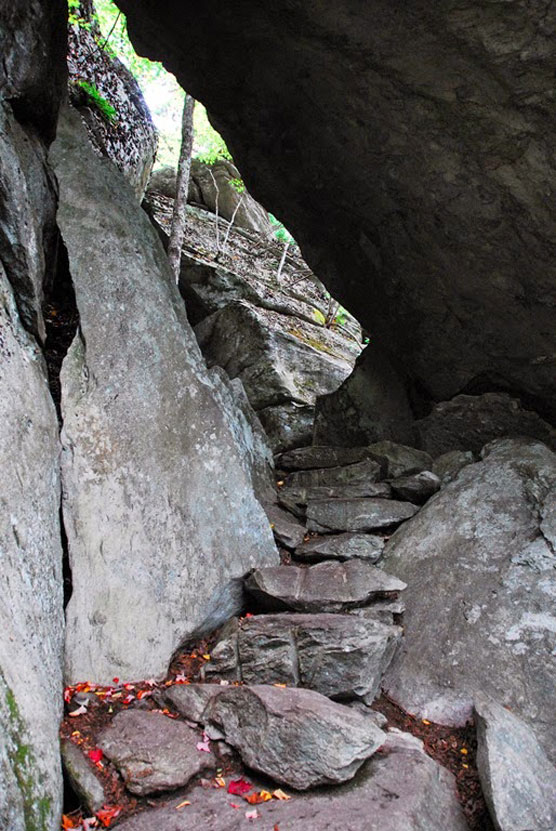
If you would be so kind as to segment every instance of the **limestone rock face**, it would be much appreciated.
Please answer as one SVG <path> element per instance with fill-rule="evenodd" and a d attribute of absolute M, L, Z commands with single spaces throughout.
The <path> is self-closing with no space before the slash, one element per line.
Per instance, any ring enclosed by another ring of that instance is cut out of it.
<path fill-rule="evenodd" d="M 73 105 L 79 109 L 94 147 L 103 155 L 111 159 L 130 183 L 139 199 L 143 196 L 153 166 L 158 144 L 157 133 L 140 87 L 135 78 L 123 63 L 97 44 L 104 41 L 94 14 L 94 0 L 79 0 L 78 6 L 72 9 L 72 15 L 78 21 L 69 25 L 68 36 L 69 97 Z M 113 117 L 107 117 L 88 96 L 81 85 L 83 81 L 90 83 L 114 111 Z"/>
<path fill-rule="evenodd" d="M 2 481 L 0 499 L 0 722 L 0 828 L 21 831 L 59 827 L 63 791 L 59 750 L 58 727 L 62 712 L 62 658 L 64 622 L 62 580 L 62 553 L 59 520 L 59 443 L 56 413 L 48 388 L 44 363 L 35 341 L 22 326 L 10 286 L 0 263 L 0 465 Z"/>
<path fill-rule="evenodd" d="M 251 479 L 241 461 L 239 447 L 229 429 L 197 347 L 159 239 L 125 181 L 112 164 L 95 156 L 76 113 L 65 114 L 52 155 L 60 185 L 59 224 L 68 252 L 81 326 L 62 370 L 64 509 L 73 579 L 73 594 L 67 610 L 66 670 L 68 681 L 147 677 L 163 673 L 176 647 L 193 632 L 218 626 L 239 608 L 240 590 L 238 579 L 252 567 L 277 561 L 269 523 L 253 494 Z"/>
<path fill-rule="evenodd" d="M 545 445 L 527 440 L 498 440 L 485 448 L 481 462 L 464 467 L 460 474 L 394 534 L 385 548 L 383 566 L 407 582 L 404 642 L 385 677 L 385 690 L 407 710 L 444 724 L 463 724 L 470 714 L 473 694 L 477 691 L 488 693 L 529 723 L 549 756 L 553 757 L 556 737 L 553 714 L 556 702 L 553 680 L 556 669 L 554 599 L 556 595 L 556 536 L 554 522 L 556 499 L 556 456 Z"/>
<path fill-rule="evenodd" d="M 481 0 L 393 3 L 383 0 L 354 4 L 344 0 L 323 4 L 314 0 L 281 0 L 270 7 L 255 0 L 201 11 L 193 1 L 171 0 L 161 9 L 157 0 L 119 0 L 135 43 L 152 58 L 163 59 L 185 87 L 206 104 L 216 125 L 229 142 L 251 193 L 281 217 L 302 246 L 307 260 L 343 305 L 355 313 L 376 342 L 435 400 L 447 400 L 476 381 L 527 393 L 556 415 L 554 236 L 556 208 L 545 183 L 554 181 L 556 140 L 553 121 L 556 10 L 543 4 L 507 3 L 486 4 Z"/>

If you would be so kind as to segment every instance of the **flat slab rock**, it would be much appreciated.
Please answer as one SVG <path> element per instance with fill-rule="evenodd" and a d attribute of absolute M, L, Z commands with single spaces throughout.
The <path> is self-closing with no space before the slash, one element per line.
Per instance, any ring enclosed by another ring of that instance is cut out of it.
<path fill-rule="evenodd" d="M 136 710 L 129 710 L 118 713 L 112 723 L 99 737 L 98 745 L 118 769 L 124 780 L 126 788 L 132 793 L 140 796 L 173 789 L 186 785 L 192 778 L 203 770 L 214 765 L 214 759 L 211 754 L 197 750 L 196 746 L 199 741 L 199 734 L 185 724 L 169 718 L 163 714 Z"/>
<path fill-rule="evenodd" d="M 382 469 L 383 477 L 390 479 L 422 472 L 432 468 L 433 460 L 429 454 L 421 450 L 394 442 L 385 440 L 369 445 L 367 449 L 368 456 L 380 464 Z"/>
<path fill-rule="evenodd" d="M 295 551 L 295 559 L 312 562 L 329 559 L 334 560 L 349 560 L 355 558 L 367 560 L 373 563 L 380 559 L 386 541 L 378 535 L 349 533 L 339 534 L 341 535 L 319 537 L 303 542 Z"/>
<path fill-rule="evenodd" d="M 402 500 L 406 500 L 415 504 L 420 505 L 424 503 L 440 489 L 441 485 L 441 480 L 436 474 L 430 471 L 422 471 L 422 472 L 406 476 L 399 477 L 390 483 L 395 496 Z"/>
<path fill-rule="evenodd" d="M 364 561 L 356 559 L 344 563 L 336 562 L 325 562 L 309 567 L 281 566 L 257 569 L 245 580 L 245 587 L 255 600 L 267 611 L 280 611 L 287 609 L 302 612 L 340 612 L 347 609 L 365 605 L 373 600 L 404 590 L 407 584 Z"/>
<path fill-rule="evenodd" d="M 371 457 L 367 447 L 342 447 L 320 446 L 310 446 L 297 448 L 286 452 L 279 456 L 277 463 L 278 468 L 289 471 L 306 471 L 312 469 L 340 467 L 357 463 Z"/>
<path fill-rule="evenodd" d="M 321 788 L 315 793 L 294 794 L 290 801 L 271 801 L 257 806 L 257 820 L 247 819 L 245 809 L 253 810 L 247 803 L 238 809 L 231 806 L 240 803 L 239 799 L 230 797 L 224 789 L 203 789 L 195 786 L 186 796 L 192 805 L 180 810 L 175 810 L 182 800 L 175 800 L 163 807 L 144 812 L 120 824 L 119 831 L 188 831 L 192 828 L 207 829 L 211 831 L 247 831 L 255 827 L 265 831 L 278 827 L 284 831 L 407 831 L 466 831 L 467 826 L 457 799 L 452 775 L 425 754 L 420 743 L 404 734 L 389 733 L 386 739 L 383 752 L 378 752 L 364 765 L 348 785 Z M 250 777 L 255 791 L 269 786 Z"/>
<path fill-rule="evenodd" d="M 92 815 L 101 809 L 108 800 L 101 780 L 96 774 L 95 769 L 82 749 L 69 740 L 63 740 L 61 744 L 61 752 L 64 769 L 73 790 L 88 813 Z"/>
<path fill-rule="evenodd" d="M 352 778 L 364 761 L 375 753 L 385 740 L 385 734 L 363 715 L 310 690 L 285 688 L 263 685 L 230 687 L 211 699 L 204 714 L 208 728 L 214 727 L 222 733 L 226 742 L 237 750 L 245 764 L 279 782 L 301 791 L 319 785 L 344 782 Z"/>
<path fill-rule="evenodd" d="M 348 615 L 326 614 L 307 615 L 283 613 L 251 617 L 226 627 L 211 653 L 211 662 L 205 666 L 206 675 L 252 684 L 267 684 L 280 683 L 312 689 L 331 698 L 344 699 L 358 697 L 372 704 L 384 673 L 402 636 L 402 628 Z"/>
<path fill-rule="evenodd" d="M 286 500 L 290 503 L 305 506 L 310 502 L 329 499 L 353 499 L 369 497 L 387 499 L 392 497 L 392 488 L 387 482 L 375 482 L 369 481 L 368 483 L 350 484 L 341 484 L 329 486 L 324 485 L 308 486 L 286 486 L 280 489 L 279 496 L 280 500 Z"/>
<path fill-rule="evenodd" d="M 410 518 L 417 513 L 418 507 L 409 502 L 378 498 L 362 498 L 358 499 L 327 499 L 310 502 L 307 506 L 307 530 L 323 533 L 338 531 L 371 531 L 397 524 Z"/>
<path fill-rule="evenodd" d="M 265 511 L 269 521 L 276 540 L 281 544 L 289 548 L 295 548 L 301 544 L 306 534 L 306 528 L 290 513 L 275 505 L 265 505 Z"/>
<path fill-rule="evenodd" d="M 359 462 L 342 466 L 312 469 L 293 472 L 286 478 L 286 486 L 294 488 L 311 488 L 320 486 L 331 487 L 337 487 L 343 485 L 356 485 L 376 483 L 381 477 L 381 465 L 377 462 L 368 458 Z"/>
<path fill-rule="evenodd" d="M 518 831 L 523 828 L 529 831 L 546 831 L 556 828 L 556 768 L 552 765 L 536 740 L 532 731 L 524 722 L 487 695 L 477 694 L 474 700 L 474 713 L 477 726 L 478 747 L 477 764 L 484 794 L 491 814 L 499 831 Z"/>

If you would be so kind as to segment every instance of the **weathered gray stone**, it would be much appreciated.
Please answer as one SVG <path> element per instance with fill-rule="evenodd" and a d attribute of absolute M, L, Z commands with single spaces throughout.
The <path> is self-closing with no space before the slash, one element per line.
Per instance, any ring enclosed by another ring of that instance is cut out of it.
<path fill-rule="evenodd" d="M 365 605 L 374 599 L 401 591 L 406 587 L 403 582 L 387 574 L 364 560 L 354 559 L 343 563 L 337 562 L 325 562 L 309 567 L 281 566 L 256 569 L 245 581 L 245 587 L 258 603 L 271 612 L 287 609 L 303 612 L 337 612 L 356 607 Z"/>
<path fill-rule="evenodd" d="M 337 387 L 351 371 L 355 357 L 348 353 L 340 337 L 329 345 L 316 339 L 324 337 L 325 328 L 307 325 L 314 330 L 314 343 L 293 325 L 289 316 L 255 306 L 243 301 L 230 303 L 195 326 L 195 334 L 209 366 L 219 365 L 224 368 L 231 378 L 239 377 L 242 381 L 252 406 L 257 410 L 293 401 L 314 406 L 316 396 Z"/>
<path fill-rule="evenodd" d="M 315 531 L 319 533 L 326 533 L 342 531 L 361 532 L 371 531 L 397 524 L 410 518 L 419 510 L 413 503 L 380 498 L 359 498 L 357 499 L 328 499 L 309 502 L 307 506 L 307 527 L 309 531 Z"/>
<path fill-rule="evenodd" d="M 295 548 L 302 543 L 306 533 L 306 529 L 304 525 L 297 521 L 294 516 L 276 505 L 267 505 L 265 509 L 275 537 L 277 542 L 289 548 Z"/>
<path fill-rule="evenodd" d="M 240 577 L 256 565 L 278 560 L 271 530 L 241 460 L 241 453 L 220 408 L 187 320 L 160 241 L 121 175 L 108 161 L 95 157 L 77 115 L 69 113 L 61 123 L 53 155 L 60 186 L 59 224 L 67 249 L 80 317 L 80 331 L 66 357 L 62 373 L 64 429 L 63 444 L 64 511 L 73 577 L 73 594 L 67 609 L 66 669 L 68 680 L 110 681 L 114 676 L 131 679 L 163 674 L 178 645 L 195 631 L 215 628 L 241 608 Z"/>
<path fill-rule="evenodd" d="M 261 503 L 275 501 L 274 466 L 273 455 L 262 426 L 248 399 L 242 384 L 239 378 L 231 380 L 223 369 L 215 366 L 208 373 L 214 388 L 215 397 L 219 404 L 222 413 L 240 451 L 240 460 L 245 471 L 250 477 L 256 497 Z"/>
<path fill-rule="evenodd" d="M 0 262 L 0 563 L 0 828 L 15 831 L 59 827 L 63 792 L 59 750 L 58 728 L 62 713 L 62 660 L 64 619 L 63 610 L 62 551 L 59 521 L 60 486 L 59 479 L 59 443 L 57 418 L 46 380 L 46 369 L 35 339 L 28 335 L 21 322 L 10 286 Z"/>
<path fill-rule="evenodd" d="M 397 622 L 397 618 L 405 612 L 405 605 L 403 601 L 399 599 L 374 601 L 371 606 L 347 610 L 349 614 L 366 619 L 376 620 L 390 625 Z"/>
<path fill-rule="evenodd" d="M 286 479 L 287 486 L 294 488 L 310 488 L 320 486 L 331 487 L 345 485 L 367 485 L 378 482 L 381 476 L 381 465 L 371 459 L 366 459 L 353 464 L 335 467 L 313 468 L 308 470 L 292 472 Z"/>
<path fill-rule="evenodd" d="M 51 267 L 55 230 L 55 210 L 56 204 L 54 180 L 46 161 L 47 152 L 42 142 L 33 133 L 29 134 L 15 119 L 10 106 L 0 101 L 0 259 L 14 291 L 17 306 L 24 326 L 38 336 L 40 340 L 45 340 L 45 332 L 42 308 L 46 278 L 47 264 Z"/>
<path fill-rule="evenodd" d="M 296 558 L 309 562 L 327 559 L 348 560 L 354 558 L 367 560 L 373 563 L 378 561 L 382 555 L 385 542 L 383 538 L 377 535 L 367 534 L 344 533 L 339 535 L 320 537 L 308 540 L 296 549 L 295 554 Z"/>
<path fill-rule="evenodd" d="M 311 689 L 329 697 L 342 700 L 357 697 L 371 703 L 374 699 L 384 672 L 391 660 L 402 634 L 400 627 L 385 625 L 374 620 L 358 619 L 348 615 L 323 614 L 305 615 L 285 613 L 273 615 L 255 616 L 242 621 L 233 633 L 227 632 L 218 641 L 218 654 L 225 656 L 222 662 L 217 659 L 213 650 L 211 662 L 205 668 L 207 677 L 216 676 L 249 684 L 270 684 L 279 683 Z"/>
<path fill-rule="evenodd" d="M 108 801 L 102 782 L 96 775 L 92 764 L 86 757 L 83 751 L 71 741 L 66 739 L 61 742 L 61 752 L 64 769 L 73 790 L 89 815 L 93 815 L 103 807 Z"/>
<path fill-rule="evenodd" d="M 124 780 L 126 788 L 132 793 L 140 796 L 173 789 L 183 786 L 204 769 L 212 767 L 216 763 L 212 754 L 197 750 L 196 744 L 201 740 L 198 732 L 179 721 L 170 718 L 160 713 L 128 709 L 117 714 L 109 727 L 102 731 L 97 741 L 98 745 L 118 769 Z"/>
<path fill-rule="evenodd" d="M 306 471 L 312 469 L 341 467 L 357 463 L 370 458 L 367 447 L 319 446 L 309 446 L 296 448 L 280 455 L 276 463 L 282 469 L 288 471 Z"/>
<path fill-rule="evenodd" d="M 438 476 L 430 471 L 423 471 L 423 472 L 407 476 L 403 476 L 393 480 L 390 484 L 395 495 L 401 499 L 409 501 L 419 505 L 424 503 L 440 489 L 441 481 Z"/>
<path fill-rule="evenodd" d="M 530 728 L 518 718 L 487 695 L 476 693 L 474 697 L 474 714 L 477 726 L 477 765 L 484 794 L 497 831 L 546 831 L 556 827 L 556 768 L 552 765 L 536 740 Z"/>
<path fill-rule="evenodd" d="M 374 483 L 372 482 L 367 484 L 305 487 L 287 486 L 281 488 L 278 496 L 279 500 L 287 509 L 304 518 L 306 511 L 302 509 L 311 502 L 324 500 L 335 499 L 381 498 L 386 499 L 392 498 L 392 489 L 387 482 Z"/>
<path fill-rule="evenodd" d="M 300 404 L 296 402 L 261 409 L 258 414 L 274 453 L 281 453 L 297 447 L 305 446 L 311 442 L 313 433 L 314 415 L 314 406 Z"/>
<path fill-rule="evenodd" d="M 214 696 L 220 693 L 222 689 L 218 684 L 178 684 L 165 688 L 162 695 L 165 702 L 179 712 L 185 719 L 202 724 L 204 720 L 203 716 L 208 704 Z"/>
<path fill-rule="evenodd" d="M 554 674 L 556 670 L 556 621 L 553 608 L 556 595 L 556 548 L 547 521 L 554 511 L 553 494 L 556 488 L 556 456 L 546 446 L 529 440 L 500 440 L 487 447 L 485 461 L 468 466 L 411 520 L 394 534 L 384 550 L 384 567 L 407 581 L 404 642 L 385 677 L 384 689 L 407 710 L 440 723 L 463 724 L 470 715 L 473 695 L 482 690 L 509 707 L 530 724 L 551 759 L 556 745 Z"/>
<path fill-rule="evenodd" d="M 277 827 L 285 831 L 301 829 L 305 831 L 388 831 L 466 831 L 467 825 L 457 798 L 453 776 L 424 753 L 421 743 L 410 736 L 389 732 L 382 752 L 376 753 L 360 770 L 351 782 L 337 787 L 324 787 L 313 793 L 297 794 L 289 801 L 273 800 L 257 806 L 258 820 L 247 819 L 245 811 L 234 809 L 224 789 L 192 789 L 187 796 L 192 805 L 183 810 L 175 810 L 181 800 L 172 801 L 166 806 L 137 814 L 119 825 L 121 831 L 188 831 L 192 828 L 206 828 L 212 831 L 247 831 L 258 823 L 263 830 Z M 254 790 L 268 789 L 267 784 L 250 777 Z"/>
<path fill-rule="evenodd" d="M 438 457 L 433 464 L 433 472 L 440 478 L 442 485 L 447 484 L 454 479 L 465 466 L 474 462 L 475 458 L 471 451 L 459 451 L 450 451 Z"/>
<path fill-rule="evenodd" d="M 355 446 L 367 445 L 377 441 L 388 440 L 409 443 L 413 438 L 413 418 L 405 383 L 374 340 L 359 356 L 352 373 L 337 390 L 317 399 L 315 413 L 314 444 L 341 444 Z"/>
<path fill-rule="evenodd" d="M 93 0 L 80 0 L 76 7 L 72 9 L 72 14 L 78 21 L 68 27 L 69 100 L 79 111 L 93 146 L 103 155 L 111 159 L 131 185 L 138 199 L 142 198 L 153 166 L 158 146 L 158 136 L 140 86 L 131 71 L 107 49 L 98 47 L 103 38 L 97 18 Z M 112 119 L 106 117 L 84 91 L 81 85 L 83 81 L 88 82 L 115 112 Z"/>
<path fill-rule="evenodd" d="M 431 470 L 433 463 L 432 457 L 426 452 L 390 441 L 385 440 L 368 446 L 368 456 L 381 464 L 384 478 L 392 479 Z"/>
<path fill-rule="evenodd" d="M 366 759 L 373 755 L 384 741 L 386 735 L 368 719 L 347 707 L 338 704 L 311 690 L 280 688 L 273 686 L 230 687 L 210 701 L 206 713 L 208 722 L 223 732 L 227 742 L 237 749 L 246 765 L 298 790 L 302 790 L 319 785 L 338 783 L 351 779 Z"/>
<path fill-rule="evenodd" d="M 497 438 L 524 436 L 539 440 L 556 450 L 556 430 L 535 412 L 522 406 L 519 401 L 504 393 L 487 393 L 478 396 L 460 395 L 451 400 L 438 403 L 429 415 L 414 424 L 420 447 L 435 457 L 453 450 L 479 452 L 484 445 Z"/>

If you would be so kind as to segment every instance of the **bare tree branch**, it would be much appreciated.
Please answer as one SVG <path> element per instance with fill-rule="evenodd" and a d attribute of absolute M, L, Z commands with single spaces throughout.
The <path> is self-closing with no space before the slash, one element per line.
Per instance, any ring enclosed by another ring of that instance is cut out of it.
<path fill-rule="evenodd" d="M 190 173 L 193 142 L 193 119 L 195 99 L 186 93 L 184 104 L 182 120 L 182 140 L 177 174 L 176 189 L 168 250 L 168 257 L 177 284 L 179 278 L 182 246 L 184 241 L 187 216 L 187 201 Z"/>

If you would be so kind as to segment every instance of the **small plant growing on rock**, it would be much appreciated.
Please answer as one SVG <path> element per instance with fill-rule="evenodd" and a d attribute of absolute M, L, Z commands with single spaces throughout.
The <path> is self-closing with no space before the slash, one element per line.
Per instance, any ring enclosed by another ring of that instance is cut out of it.
<path fill-rule="evenodd" d="M 96 108 L 109 124 L 114 124 L 117 122 L 117 112 L 113 105 L 106 99 L 100 93 L 96 86 L 84 80 L 79 80 L 74 83 L 76 87 L 85 94 L 88 104 Z"/>

